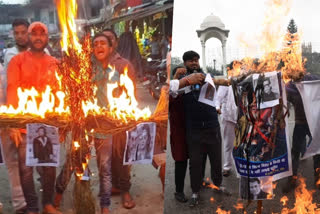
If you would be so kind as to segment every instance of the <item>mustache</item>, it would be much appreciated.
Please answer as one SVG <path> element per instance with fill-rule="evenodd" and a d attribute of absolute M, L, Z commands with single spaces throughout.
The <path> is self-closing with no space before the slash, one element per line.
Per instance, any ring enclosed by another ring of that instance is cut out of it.
<path fill-rule="evenodd" d="M 37 42 L 41 43 L 45 43 L 41 40 L 36 40 L 32 43 L 39 43 Z"/>

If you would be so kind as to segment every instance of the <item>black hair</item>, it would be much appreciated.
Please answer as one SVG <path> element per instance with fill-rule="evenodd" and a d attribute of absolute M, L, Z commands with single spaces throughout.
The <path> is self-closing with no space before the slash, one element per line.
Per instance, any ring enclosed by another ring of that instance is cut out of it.
<path fill-rule="evenodd" d="M 44 132 L 44 135 L 46 135 L 46 130 L 44 126 L 40 126 L 37 130 L 36 132 L 38 133 L 41 128 Z"/>
<path fill-rule="evenodd" d="M 12 24 L 12 28 L 16 27 L 17 26 L 23 25 L 27 27 L 28 28 L 30 24 L 26 19 L 18 18 L 14 20 Z"/>
<path fill-rule="evenodd" d="M 104 34 L 102 33 L 97 33 L 97 35 L 96 33 L 92 39 L 92 43 L 93 43 L 95 39 L 99 37 L 103 37 L 107 39 L 109 46 L 110 47 L 112 47 L 112 44 L 111 39 Z"/>
<path fill-rule="evenodd" d="M 187 60 L 191 60 L 196 57 L 199 59 L 200 59 L 200 55 L 196 52 L 191 50 L 189 51 L 188 51 L 184 53 L 182 59 L 183 57 L 183 61 L 186 62 Z"/>
<path fill-rule="evenodd" d="M 179 66 L 175 67 L 172 71 L 172 75 L 174 76 L 178 68 L 185 68 L 182 66 Z"/>
<path fill-rule="evenodd" d="M 118 37 L 114 30 L 110 28 L 105 28 L 105 30 L 104 28 L 102 32 L 111 32 L 114 36 L 116 39 L 117 41 Z"/>
<path fill-rule="evenodd" d="M 269 86 L 271 83 L 271 82 L 270 78 L 266 78 L 266 76 L 263 81 L 263 82 L 268 81 Z"/>
<path fill-rule="evenodd" d="M 260 180 L 257 178 L 249 178 L 249 182 L 251 182 L 249 183 L 258 182 L 258 184 L 260 184 Z"/>

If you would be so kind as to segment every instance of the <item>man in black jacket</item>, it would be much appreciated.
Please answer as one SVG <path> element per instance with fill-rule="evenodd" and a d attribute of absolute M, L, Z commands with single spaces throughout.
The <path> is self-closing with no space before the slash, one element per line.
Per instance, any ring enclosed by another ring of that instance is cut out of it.
<path fill-rule="evenodd" d="M 211 177 L 215 186 L 220 187 L 222 180 L 221 155 L 221 139 L 220 126 L 218 120 L 217 112 L 215 107 L 202 103 L 198 101 L 202 85 L 198 85 L 200 88 L 190 87 L 190 90 L 185 90 L 185 94 L 183 95 L 186 129 L 186 138 L 188 150 L 188 154 L 190 159 L 190 172 L 192 195 L 190 202 L 190 207 L 193 207 L 197 205 L 199 201 L 199 193 L 202 182 L 202 162 L 204 154 L 207 153 L 209 157 L 211 166 Z M 184 53 L 183 58 L 184 64 L 186 68 L 186 77 L 194 73 L 204 73 L 200 68 L 199 61 L 200 55 L 193 51 L 188 51 Z"/>
<path fill-rule="evenodd" d="M 38 159 L 38 163 L 49 163 L 53 162 L 52 158 L 53 152 L 53 147 L 50 138 L 49 139 L 46 135 L 46 130 L 44 127 L 40 127 L 37 131 L 37 132 L 39 136 L 34 139 L 33 142 L 33 148 L 34 158 L 36 158 Z"/>

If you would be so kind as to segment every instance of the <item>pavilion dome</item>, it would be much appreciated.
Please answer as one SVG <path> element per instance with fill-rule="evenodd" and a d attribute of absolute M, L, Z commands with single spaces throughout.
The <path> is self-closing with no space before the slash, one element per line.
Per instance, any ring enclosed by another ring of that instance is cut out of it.
<path fill-rule="evenodd" d="M 225 25 L 218 16 L 216 16 L 212 14 L 208 16 L 204 19 L 204 20 L 200 26 L 201 30 L 204 30 L 211 27 L 215 27 L 219 28 L 223 30 L 225 30 Z"/>

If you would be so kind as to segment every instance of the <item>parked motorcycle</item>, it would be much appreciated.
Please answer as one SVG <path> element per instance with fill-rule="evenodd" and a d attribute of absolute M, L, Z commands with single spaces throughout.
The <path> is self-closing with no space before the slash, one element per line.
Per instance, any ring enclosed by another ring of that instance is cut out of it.
<path fill-rule="evenodd" d="M 148 58 L 147 61 L 145 68 L 145 74 L 143 84 L 146 88 L 147 87 L 150 93 L 154 99 L 159 99 L 161 93 L 161 89 L 166 83 L 167 78 L 166 63 L 166 59 L 160 60 Z"/>

